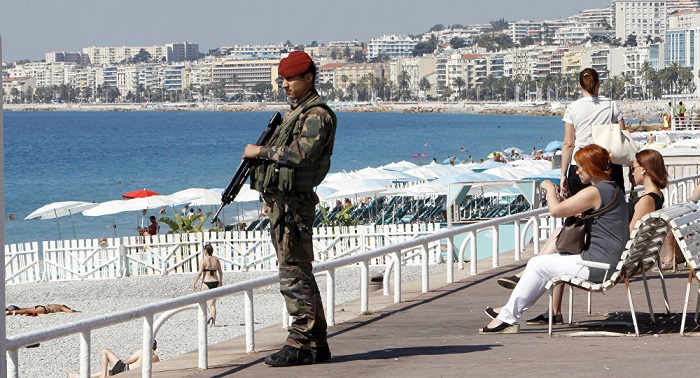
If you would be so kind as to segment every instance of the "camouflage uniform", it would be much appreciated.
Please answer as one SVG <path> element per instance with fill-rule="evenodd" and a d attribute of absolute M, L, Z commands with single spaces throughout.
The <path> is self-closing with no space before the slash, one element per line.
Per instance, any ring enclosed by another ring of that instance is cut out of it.
<path fill-rule="evenodd" d="M 321 344 L 326 343 L 327 325 L 320 293 L 312 271 L 312 262 L 314 258 L 312 239 L 312 230 L 318 198 L 314 192 L 310 182 L 324 177 L 311 178 L 293 173 L 294 169 L 310 172 L 317 171 L 318 161 L 325 157 L 329 167 L 334 140 L 336 124 L 335 115 L 324 106 L 314 106 L 302 111 L 309 103 L 320 101 L 317 91 L 312 90 L 304 99 L 292 105 L 292 111 L 286 114 L 283 122 L 269 143 L 260 152 L 261 158 L 275 165 L 276 178 L 264 182 L 255 180 L 266 173 L 265 168 L 255 171 L 251 179 L 254 189 L 261 191 L 269 210 L 272 240 L 276 250 L 279 263 L 280 291 L 284 297 L 288 312 L 293 318 L 286 344 L 299 349 L 311 349 L 311 343 Z M 291 144 L 281 140 L 285 134 L 285 127 L 293 127 Z M 285 168 L 292 173 L 292 183 L 284 184 L 283 172 Z M 300 111 L 301 114 L 293 125 L 287 125 Z"/>

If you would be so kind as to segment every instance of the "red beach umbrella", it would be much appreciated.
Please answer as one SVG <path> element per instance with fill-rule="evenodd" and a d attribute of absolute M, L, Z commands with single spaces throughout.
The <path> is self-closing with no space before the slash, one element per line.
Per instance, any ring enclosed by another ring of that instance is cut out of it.
<path fill-rule="evenodd" d="M 121 196 L 125 199 L 142 198 L 158 195 L 159 195 L 159 193 L 149 190 L 148 190 L 144 188 L 144 189 L 132 191 L 124 194 Z"/>

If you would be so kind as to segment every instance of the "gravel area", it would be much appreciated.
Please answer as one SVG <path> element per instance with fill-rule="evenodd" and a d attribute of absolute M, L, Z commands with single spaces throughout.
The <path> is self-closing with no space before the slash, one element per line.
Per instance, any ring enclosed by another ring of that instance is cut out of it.
<path fill-rule="evenodd" d="M 6 316 L 6 333 L 10 336 L 87 319 L 136 306 L 190 294 L 194 273 L 177 275 L 134 277 L 106 280 L 92 280 L 14 285 L 6 287 L 6 303 L 24 307 L 55 303 L 64 304 L 82 312 L 44 315 L 34 317 Z M 75 335 L 43 343 L 38 348 L 22 348 L 19 353 L 19 372 L 22 377 L 40 376 L 57 377 L 65 376 L 64 369 L 79 371 L 79 335 Z M 157 335 L 159 356 L 164 360 L 197 349 L 196 311 L 185 311 L 175 315 L 164 324 Z M 120 357 L 125 358 L 141 347 L 143 321 L 137 320 L 93 331 L 91 342 L 92 353 L 91 366 L 94 372 L 99 368 L 99 351 L 105 347 L 112 349 Z M 211 345 L 244 334 L 244 302 L 243 293 L 218 299 L 217 304 L 217 326 L 209 329 L 208 338 Z M 283 301 L 276 284 L 254 291 L 255 329 L 281 324 L 281 317 Z M 339 304 L 359 297 L 359 267 L 346 267 L 336 271 L 336 297 Z M 250 272 L 240 273 L 224 272 L 224 283 L 229 284 L 267 275 L 274 272 Z M 403 266 L 402 271 L 402 281 L 420 280 L 420 266 Z M 325 302 L 325 276 L 317 276 L 317 281 Z M 384 267 L 370 267 L 370 274 L 382 274 Z M 444 271 L 444 265 L 433 265 L 431 271 Z"/>

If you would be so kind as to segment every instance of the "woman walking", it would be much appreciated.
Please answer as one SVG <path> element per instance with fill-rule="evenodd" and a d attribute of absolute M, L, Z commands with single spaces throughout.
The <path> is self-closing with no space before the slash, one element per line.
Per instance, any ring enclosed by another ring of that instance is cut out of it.
<path fill-rule="evenodd" d="M 219 259 L 213 256 L 213 248 L 210 243 L 204 246 L 205 257 L 200 262 L 198 271 L 193 284 L 193 290 L 197 291 L 197 284 L 201 276 L 202 280 L 200 291 L 212 289 L 222 286 L 223 274 Z M 216 298 L 208 302 L 207 321 L 213 328 L 216 322 Z"/>

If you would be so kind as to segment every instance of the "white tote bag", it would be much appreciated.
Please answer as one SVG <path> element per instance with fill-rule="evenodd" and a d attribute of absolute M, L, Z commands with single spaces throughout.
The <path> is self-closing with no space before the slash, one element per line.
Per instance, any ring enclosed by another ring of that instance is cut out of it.
<path fill-rule="evenodd" d="M 611 155 L 611 159 L 613 163 L 625 166 L 632 166 L 637 152 L 638 148 L 631 135 L 628 130 L 621 130 L 620 123 L 608 123 L 610 124 L 596 125 L 592 125 L 592 138 L 595 143 L 607 149 Z"/>

